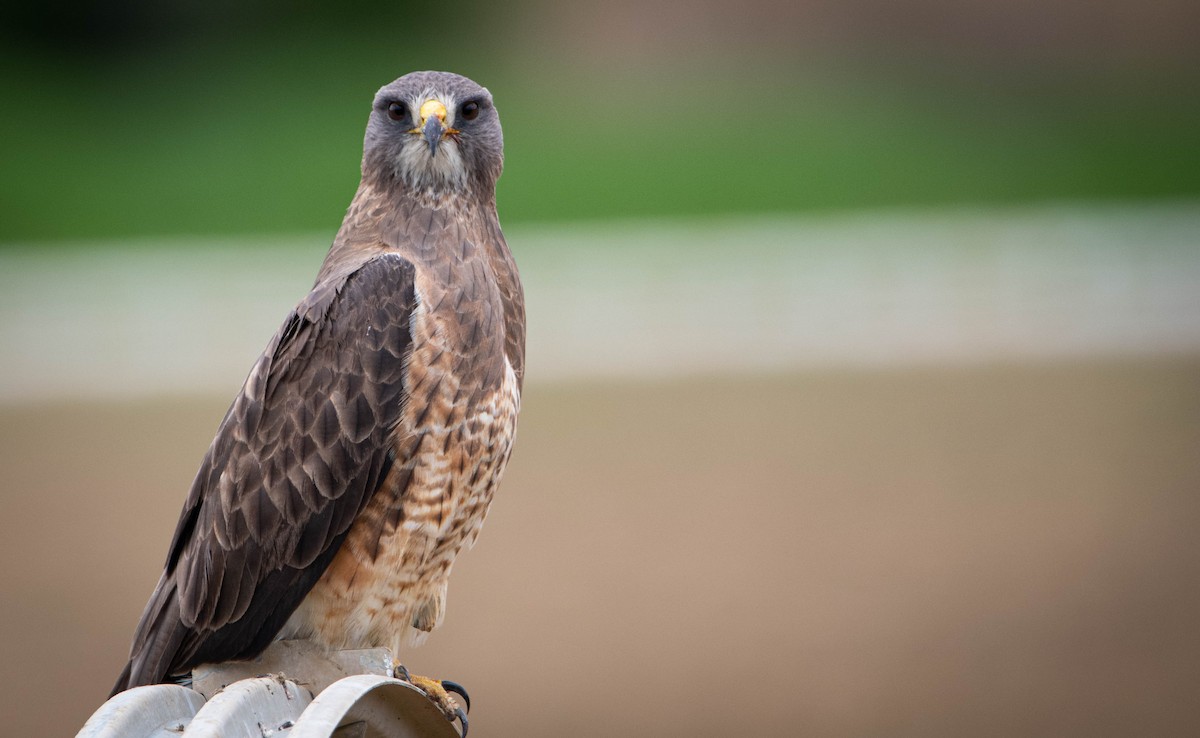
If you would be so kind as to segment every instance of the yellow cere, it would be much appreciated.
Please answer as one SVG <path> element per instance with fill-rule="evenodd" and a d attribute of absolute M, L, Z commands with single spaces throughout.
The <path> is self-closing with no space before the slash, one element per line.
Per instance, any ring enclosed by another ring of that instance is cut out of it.
<path fill-rule="evenodd" d="M 443 103 L 435 99 L 430 99 L 422 104 L 419 111 L 420 120 L 422 124 L 430 118 L 435 116 L 444 123 L 447 115 L 447 110 Z"/>

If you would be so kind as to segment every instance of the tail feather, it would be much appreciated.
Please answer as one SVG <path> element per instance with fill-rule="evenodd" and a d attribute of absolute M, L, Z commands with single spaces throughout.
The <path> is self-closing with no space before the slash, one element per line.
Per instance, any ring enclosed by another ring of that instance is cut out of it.
<path fill-rule="evenodd" d="M 126 663 L 111 692 L 110 697 L 115 695 L 128 689 L 132 666 L 132 661 Z"/>
<path fill-rule="evenodd" d="M 173 677 L 185 674 L 198 664 L 252 658 L 260 653 L 276 638 L 288 619 L 320 578 L 338 551 L 347 534 L 343 531 L 306 567 L 287 566 L 270 572 L 255 583 L 250 603 L 240 618 L 214 627 L 187 625 L 182 620 L 179 594 L 175 577 L 180 575 L 180 569 L 164 572 L 141 617 L 131 649 L 129 661 L 114 687 L 113 694 L 138 686 L 175 681 Z"/>
<path fill-rule="evenodd" d="M 134 687 L 167 682 L 172 670 L 181 660 L 181 649 L 193 631 L 181 622 L 174 582 L 167 579 L 164 575 L 147 605 L 137 629 L 137 636 L 131 649 L 130 658 L 113 688 L 112 695 Z"/>

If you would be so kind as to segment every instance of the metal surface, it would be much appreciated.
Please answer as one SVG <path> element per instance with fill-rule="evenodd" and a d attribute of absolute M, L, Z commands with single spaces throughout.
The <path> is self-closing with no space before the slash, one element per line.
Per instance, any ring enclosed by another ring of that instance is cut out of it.
<path fill-rule="evenodd" d="M 359 674 L 393 675 L 394 661 L 389 650 L 383 648 L 329 652 L 307 641 L 297 640 L 282 640 L 274 643 L 262 654 L 252 660 L 201 665 L 194 670 L 192 688 L 209 700 L 225 687 L 241 680 L 284 673 L 315 695 L 343 677 Z"/>
<path fill-rule="evenodd" d="M 392 677 L 393 658 L 386 648 L 329 653 L 301 641 L 278 641 L 255 660 L 198 667 L 193 674 L 194 690 L 172 684 L 138 687 L 114 696 L 98 709 L 79 732 L 77 738 L 452 738 L 459 738 L 458 730 L 416 686 Z"/>
<path fill-rule="evenodd" d="M 183 733 L 186 738 L 262 738 L 268 736 L 284 735 L 299 718 L 312 700 L 311 693 L 294 682 L 274 675 L 235 682 L 211 698 L 196 714 Z"/>
<path fill-rule="evenodd" d="M 353 735 L 365 738 L 458 738 L 458 733 L 454 727 L 422 692 L 412 685 L 397 679 L 374 675 L 361 675 L 342 679 L 320 694 L 292 729 L 291 738 L 323 738 L 334 735 Z"/>
<path fill-rule="evenodd" d="M 177 685 L 154 685 L 140 687 L 115 695 L 93 714 L 78 734 L 77 738 L 156 738 L 179 737 L 205 702 L 204 697 L 195 691 Z"/>

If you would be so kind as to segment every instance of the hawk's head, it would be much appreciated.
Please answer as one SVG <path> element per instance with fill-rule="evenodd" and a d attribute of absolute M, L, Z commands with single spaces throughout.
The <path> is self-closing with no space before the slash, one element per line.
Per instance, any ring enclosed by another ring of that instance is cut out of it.
<path fill-rule="evenodd" d="M 489 91 L 469 79 L 452 73 L 426 71 L 410 73 L 383 87 L 377 93 L 366 131 L 362 174 L 398 179 L 412 188 L 445 192 L 482 187 L 485 193 L 490 192 L 501 172 L 503 157 L 503 139 L 499 119 Z"/>

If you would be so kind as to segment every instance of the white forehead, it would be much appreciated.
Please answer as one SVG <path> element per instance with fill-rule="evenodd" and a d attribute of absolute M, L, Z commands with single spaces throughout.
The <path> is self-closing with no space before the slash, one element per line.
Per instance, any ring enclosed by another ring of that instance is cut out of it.
<path fill-rule="evenodd" d="M 433 86 L 428 86 L 410 97 L 410 101 L 419 104 L 429 100 L 439 100 L 449 108 L 451 102 L 457 102 L 456 96 L 452 93 Z"/>

